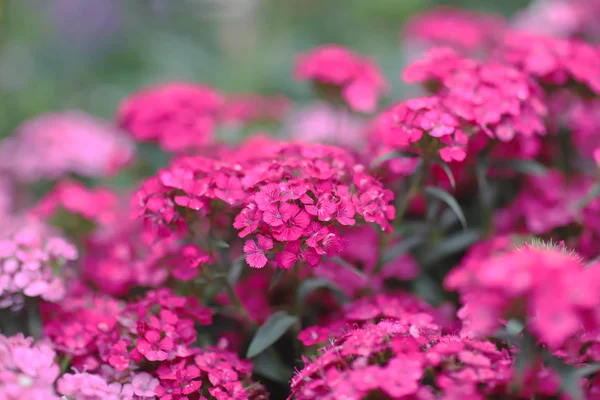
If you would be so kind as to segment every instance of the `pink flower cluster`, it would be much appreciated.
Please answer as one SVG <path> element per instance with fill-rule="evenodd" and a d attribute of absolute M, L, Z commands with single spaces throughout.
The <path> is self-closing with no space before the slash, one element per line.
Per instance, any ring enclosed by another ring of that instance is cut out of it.
<path fill-rule="evenodd" d="M 593 181 L 588 177 L 575 175 L 568 178 L 562 173 L 555 170 L 550 170 L 545 175 L 528 177 L 523 188 L 517 195 L 510 205 L 497 211 L 494 219 L 496 231 L 501 233 L 518 232 L 554 236 L 557 230 L 570 226 L 580 227 L 581 232 L 574 232 L 565 238 L 568 242 L 569 246 L 576 249 L 582 254 L 588 256 L 595 256 L 600 237 L 599 223 L 600 219 L 600 201 L 596 198 L 585 201 L 593 187 Z"/>
<path fill-rule="evenodd" d="M 431 50 L 424 59 L 413 63 L 404 70 L 403 77 L 408 82 L 417 82 L 435 87 L 434 92 L 441 97 L 441 102 L 455 118 L 459 118 L 481 130 L 491 137 L 504 141 L 509 141 L 517 135 L 528 137 L 545 134 L 544 118 L 546 109 L 540 88 L 526 74 L 512 67 L 492 61 L 480 62 L 464 58 L 450 48 L 437 48 Z M 439 125 L 452 127 L 453 123 L 445 124 L 441 116 Z M 440 130 L 436 130 L 437 135 L 441 134 Z"/>
<path fill-rule="evenodd" d="M 343 47 L 325 44 L 297 57 L 295 78 L 312 83 L 322 102 L 289 116 L 290 100 L 261 93 L 223 95 L 208 86 L 178 81 L 145 88 L 125 100 L 117 110 L 116 123 L 132 137 L 122 137 L 115 128 L 79 113 L 49 114 L 26 123 L 0 145 L 0 338 L 0 400 L 264 400 L 268 398 L 366 400 L 600 399 L 600 47 L 581 40 L 594 34 L 581 10 L 595 10 L 593 3 L 551 1 L 545 7 L 566 10 L 552 36 L 514 30 L 521 23 L 492 15 L 441 8 L 417 16 L 404 30 L 406 50 L 429 51 L 404 69 L 403 79 L 425 94 L 401 100 L 381 111 L 377 106 L 389 86 L 374 61 Z M 133 160 L 134 140 L 143 143 L 143 157 Z M 253 130 L 260 126 L 278 129 L 272 136 Z M 224 135 L 240 135 L 240 143 L 226 142 Z M 119 177 L 108 176 L 130 163 Z"/>
<path fill-rule="evenodd" d="M 439 7 L 427 11 L 412 18 L 403 29 L 402 39 L 429 47 L 434 46 L 450 46 L 462 50 L 472 52 L 480 50 L 485 50 L 496 44 L 506 28 L 507 22 L 500 16 L 490 14 L 474 12 L 447 7 Z"/>
<path fill-rule="evenodd" d="M 223 103 L 222 96 L 210 87 L 182 82 L 171 83 L 143 89 L 129 97 L 120 105 L 117 118 L 119 126 L 131 134 L 138 142 L 157 142 L 162 149 L 171 152 L 180 152 L 192 149 L 199 149 L 210 143 L 213 137 L 219 112 Z"/>
<path fill-rule="evenodd" d="M 155 291 L 150 291 L 142 298 L 125 306 L 117 300 L 106 297 L 73 293 L 75 302 L 67 306 L 48 307 L 46 322 L 44 326 L 45 333 L 51 338 L 61 352 L 75 356 L 72 365 L 81 370 L 94 371 L 104 362 L 118 371 L 123 371 L 145 361 L 170 361 L 193 354 L 191 347 L 196 338 L 194 323 L 209 325 L 213 319 L 211 310 L 200 305 L 195 298 L 174 295 L 170 289 L 162 288 Z"/>
<path fill-rule="evenodd" d="M 363 132 L 364 128 L 364 122 L 356 116 L 353 116 L 349 111 L 342 109 L 338 109 L 328 104 L 319 102 L 308 106 L 291 115 L 284 128 L 293 140 L 312 143 L 322 143 L 353 148 L 357 149 L 362 145 L 365 139 Z"/>
<path fill-rule="evenodd" d="M 335 88 L 344 100 L 352 110 L 363 112 L 372 112 L 376 109 L 379 97 L 387 91 L 387 82 L 374 62 L 348 50 L 343 47 L 335 45 L 324 45 L 300 56 L 296 62 L 295 73 L 297 79 L 313 81 L 316 85 L 323 85 L 324 91 L 328 87 Z"/>
<path fill-rule="evenodd" d="M 393 219 L 395 210 L 391 203 L 393 196 L 391 191 L 384 189 L 380 182 L 365 172 L 364 166 L 356 164 L 352 156 L 340 148 L 321 145 L 282 145 L 273 155 L 273 159 L 260 161 L 246 171 L 243 183 L 251 188 L 243 209 L 235 218 L 234 227 L 240 231 L 238 236 L 252 238 L 245 242 L 244 250 L 248 264 L 259 269 L 267 264 L 267 255 L 275 253 L 278 267 L 288 269 L 298 261 L 314 266 L 319 266 L 321 255 L 333 256 L 344 248 L 345 243 L 335 227 L 353 226 L 359 221 L 378 224 L 384 231 L 391 228 L 389 220 Z"/>
<path fill-rule="evenodd" d="M 61 212 L 77 216 L 89 222 L 100 225 L 106 225 L 114 223 L 116 218 L 116 211 L 118 200 L 117 196 L 111 190 L 104 188 L 96 188 L 90 189 L 75 181 L 69 181 L 65 180 L 58 183 L 49 193 L 45 195 L 33 209 L 32 212 L 35 216 L 46 220 L 50 220 Z"/>
<path fill-rule="evenodd" d="M 482 398 L 508 392 L 507 387 L 512 376 L 512 360 L 507 350 L 499 350 L 491 342 L 464 339 L 451 335 L 442 335 L 434 327 L 422 328 L 417 325 L 408 326 L 400 321 L 386 320 L 375 324 L 352 330 L 335 339 L 312 360 L 305 359 L 305 365 L 292 380 L 292 392 L 290 399 L 364 399 L 371 393 L 379 393 L 387 398 L 400 399 L 427 399 L 442 398 L 447 399 Z"/>
<path fill-rule="evenodd" d="M 56 354 L 49 342 L 34 342 L 33 338 L 18 334 L 9 338 L 0 333 L 0 399 L 5 400 L 18 399 L 59 400 L 54 390 L 53 385 L 60 372 L 59 367 L 56 362 Z"/>
<path fill-rule="evenodd" d="M 154 398 L 154 391 L 140 390 L 139 386 L 135 388 L 130 382 L 122 386 L 119 382 L 114 382 L 110 384 L 101 376 L 97 374 L 92 374 L 85 372 L 77 373 L 64 373 L 56 383 L 58 392 L 69 399 L 80 400 L 133 400 L 139 398 Z M 133 379 L 134 382 L 140 382 L 140 376 L 143 380 L 145 373 L 139 373 Z"/>
<path fill-rule="evenodd" d="M 517 29 L 539 34 L 545 34 L 555 37 L 564 38 L 585 37 L 593 40 L 600 37 L 600 30 L 596 23 L 596 19 L 600 13 L 600 2 L 597 0 L 535 0 L 525 9 L 518 13 L 514 20 L 514 25 Z"/>
<path fill-rule="evenodd" d="M 551 37 L 522 32 L 510 32 L 505 36 L 503 45 L 499 51 L 501 57 L 518 68 L 539 79 L 541 83 L 554 86 L 563 86 L 572 82 L 582 86 L 596 95 L 600 94 L 600 50 L 584 42 L 576 40 L 556 39 Z"/>
<path fill-rule="evenodd" d="M 420 298 L 404 292 L 397 292 L 392 294 L 381 294 L 363 297 L 345 305 L 337 312 L 326 314 L 323 324 L 309 327 L 300 332 L 298 339 L 306 346 L 311 346 L 323 343 L 342 334 L 351 328 L 362 327 L 385 320 L 392 320 L 400 322 L 413 331 L 419 329 L 446 330 L 451 331 L 456 326 L 454 318 L 451 314 L 453 309 L 443 306 L 435 308 Z"/>
<path fill-rule="evenodd" d="M 116 296 L 125 294 L 135 287 L 158 287 L 164 284 L 169 277 L 184 281 L 190 281 L 200 275 L 203 266 L 211 263 L 212 258 L 200 248 L 193 244 L 184 244 L 172 237 L 164 239 L 154 243 L 148 243 L 143 240 L 143 227 L 139 224 L 128 221 L 98 231 L 88 237 L 84 246 L 85 251 L 82 260 L 82 275 L 102 291 Z"/>
<path fill-rule="evenodd" d="M 254 94 L 237 94 L 229 96 L 226 100 L 220 113 L 220 119 L 224 124 L 237 125 L 242 125 L 256 122 L 281 121 L 287 113 L 291 105 L 290 100 L 283 96 L 261 96 Z"/>
<path fill-rule="evenodd" d="M 600 287 L 600 270 L 596 267 L 585 268 L 582 261 L 579 257 L 560 248 L 555 249 L 527 246 L 522 249 L 468 263 L 459 267 L 447 277 L 446 284 L 448 289 L 460 291 L 464 306 L 457 315 L 464 321 L 463 334 L 470 337 L 478 337 L 492 335 L 500 326 L 503 318 L 516 318 L 524 322 L 528 330 L 535 334 L 543 343 L 552 348 L 560 347 L 570 338 L 584 329 L 593 331 L 598 329 L 600 321 L 595 312 L 600 305 L 596 294 Z"/>
<path fill-rule="evenodd" d="M 113 126 L 81 112 L 70 111 L 62 113 L 44 114 L 22 124 L 14 134 L 0 143 L 0 170 L 4 171 L 19 181 L 30 183 L 39 180 L 55 180 L 73 174 L 95 178 L 108 176 L 117 172 L 133 158 L 134 152 L 133 143 Z"/>
<path fill-rule="evenodd" d="M 482 62 L 466 59 L 450 48 L 435 48 L 428 53 L 425 59 L 413 62 L 404 72 L 404 79 L 409 82 L 419 82 L 432 89 L 433 96 L 411 99 L 391 107 L 380 115 L 371 139 L 374 148 L 382 145 L 388 149 L 409 150 L 430 157 L 439 152 L 439 157 L 446 162 L 464 161 L 467 156 L 469 138 L 481 131 L 489 137 L 506 143 L 520 136 L 527 139 L 546 134 L 543 118 L 547 113 L 540 88 L 527 75 L 512 67 L 493 62 Z M 414 164 L 408 166 L 409 172 Z"/>
<path fill-rule="evenodd" d="M 65 275 L 61 270 L 67 262 L 77 259 L 77 249 L 71 244 L 40 225 L 32 224 L 22 228 L 9 237 L 0 240 L 0 309 L 9 307 L 17 309 L 23 306 L 24 296 L 31 297 L 39 297 L 48 301 L 61 301 L 65 293 L 65 289 L 63 280 Z"/>
<path fill-rule="evenodd" d="M 261 386 L 250 381 L 252 365 L 249 361 L 240 360 L 235 354 L 226 350 L 223 346 L 200 348 L 194 347 L 197 333 L 194 324 L 209 325 L 213 318 L 210 310 L 200 305 L 196 298 L 177 296 L 165 288 L 149 292 L 142 299 L 126 304 L 111 298 L 93 295 L 83 288 L 84 293 L 72 293 L 68 304 L 45 307 L 44 331 L 61 354 L 71 355 L 71 367 L 87 373 L 66 374 L 57 382 L 59 393 L 79 399 L 99 399 L 110 398 L 121 399 L 154 398 L 174 400 L 192 398 L 205 390 L 217 399 L 263 399 L 264 390 Z M 144 372 L 130 373 L 141 368 Z M 117 383 L 128 382 L 122 386 Z"/>
<path fill-rule="evenodd" d="M 321 145 L 282 144 L 272 146 L 272 152 L 268 158 L 259 157 L 240 163 L 231 163 L 200 157 L 186 157 L 175 160 L 170 167 L 159 172 L 157 177 L 150 178 L 134 196 L 132 203 L 135 217 L 144 217 L 148 227 L 164 237 L 174 230 L 181 232 L 186 230 L 186 216 L 206 216 L 216 207 L 239 211 L 232 224 L 242 238 L 249 237 L 244 246 L 248 264 L 261 269 L 267 262 L 266 254 L 275 254 L 278 267 L 289 268 L 299 260 L 314 266 L 319 265 L 321 254 L 330 256 L 342 250 L 344 242 L 337 232 L 335 226 L 353 226 L 358 222 L 375 223 L 385 230 L 390 229 L 389 220 L 393 218 L 394 208 L 390 203 L 393 199 L 392 193 L 384 188 L 375 178 L 367 174 L 364 167 L 356 162 L 351 154 L 340 148 Z"/>

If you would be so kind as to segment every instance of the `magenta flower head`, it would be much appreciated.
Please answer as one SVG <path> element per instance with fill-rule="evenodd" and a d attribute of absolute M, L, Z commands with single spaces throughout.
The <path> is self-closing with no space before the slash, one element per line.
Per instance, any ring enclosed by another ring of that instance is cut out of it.
<path fill-rule="evenodd" d="M 267 96 L 263 96 L 256 94 L 235 94 L 227 97 L 220 115 L 220 121 L 225 124 L 233 126 L 264 122 L 278 122 L 282 120 L 290 109 L 291 101 L 287 98 L 281 95 Z"/>
<path fill-rule="evenodd" d="M 547 36 L 539 35 L 523 32 L 514 31 L 506 34 L 504 42 L 499 51 L 500 57 L 520 69 L 538 79 L 541 84 L 555 88 L 568 85 L 580 92 L 582 88 L 594 95 L 600 94 L 600 49 L 582 41 L 574 39 L 558 39 Z"/>
<path fill-rule="evenodd" d="M 440 46 L 450 46 L 458 50 L 470 52 L 484 51 L 495 45 L 502 35 L 507 26 L 507 22 L 502 16 L 486 13 L 481 13 L 447 7 L 437 7 L 418 15 L 409 20 L 402 33 L 402 38 L 410 47 L 417 46 L 426 50 L 431 47 Z"/>
<path fill-rule="evenodd" d="M 170 152 L 179 152 L 201 148 L 212 142 L 218 116 L 223 103 L 222 96 L 210 87 L 184 82 L 173 82 L 143 89 L 123 101 L 117 112 L 117 119 L 118 125 L 131 134 L 136 141 L 143 142 L 156 142 L 164 150 Z"/>
<path fill-rule="evenodd" d="M 65 396 L 69 399 L 80 400 L 121 400 L 125 397 L 121 397 L 121 384 L 117 383 L 113 384 L 109 384 L 103 377 L 97 374 L 85 373 L 67 373 L 60 377 L 57 382 L 57 390 L 61 395 Z"/>
<path fill-rule="evenodd" d="M 33 223 L 19 229 L 15 232 L 0 240 L 0 307 L 17 309 L 22 306 L 24 297 L 39 297 L 44 300 L 56 302 L 61 300 L 65 294 L 63 278 L 59 273 L 66 263 L 76 259 L 78 254 L 76 247 L 63 239 L 41 224 Z"/>
<path fill-rule="evenodd" d="M 110 124 L 78 111 L 69 111 L 64 113 L 44 114 L 22 124 L 14 134 L 0 143 L 0 169 L 14 176 L 17 180 L 29 183 L 41 180 L 55 180 L 70 174 L 75 174 L 86 177 L 99 178 L 112 175 L 132 160 L 134 153 L 134 144 L 128 137 Z"/>
<path fill-rule="evenodd" d="M 311 80 L 323 91 L 329 94 L 334 90 L 337 97 L 341 96 L 352 110 L 369 113 L 375 111 L 379 97 L 387 91 L 387 82 L 374 62 L 341 46 L 335 45 L 324 45 L 300 56 L 296 62 L 295 71 L 296 78 L 302 80 Z"/>
<path fill-rule="evenodd" d="M 500 351 L 490 342 L 469 340 L 450 335 L 441 335 L 437 332 L 410 328 L 402 321 L 386 320 L 378 323 L 351 330 L 334 339 L 311 360 L 305 359 L 305 365 L 292 380 L 290 399 L 368 399 L 370 394 L 379 393 L 386 398 L 396 399 L 407 398 L 435 398 L 436 394 L 442 398 L 454 399 L 459 394 L 464 398 L 483 398 L 487 395 L 508 393 L 507 386 L 510 381 L 512 361 L 507 351 Z"/>
<path fill-rule="evenodd" d="M 319 265 L 321 256 L 331 257 L 344 249 L 346 243 L 337 228 L 374 223 L 384 230 L 392 229 L 389 221 L 394 217 L 393 194 L 388 190 L 384 189 L 380 182 L 365 172 L 365 167 L 356 162 L 351 154 L 340 148 L 321 145 L 282 144 L 269 159 L 256 160 L 252 165 L 246 168 L 242 182 L 248 194 L 245 199 L 243 209 L 235 218 L 233 225 L 239 232 L 240 237 L 247 238 L 244 248 L 249 264 L 257 268 L 263 268 L 268 261 L 267 254 L 273 254 L 278 267 L 288 269 L 297 262 L 313 266 Z"/>
<path fill-rule="evenodd" d="M 463 334 L 470 337 L 480 337 L 490 335 L 501 326 L 503 319 L 516 318 L 522 321 L 528 330 L 550 348 L 562 347 L 566 340 L 583 330 L 596 330 L 599 326 L 599 321 L 595 311 L 600 304 L 600 300 L 595 295 L 599 289 L 600 280 L 599 276 L 600 270 L 596 267 L 585 268 L 582 259 L 577 255 L 566 250 L 563 245 L 549 245 L 541 242 L 525 246 L 500 256 L 483 259 L 479 266 L 470 264 L 470 279 L 448 281 L 450 288 L 460 291 L 464 306 L 457 315 L 464 321 Z"/>
<path fill-rule="evenodd" d="M 48 193 L 43 197 L 31 211 L 32 214 L 47 221 L 56 221 L 57 224 L 64 223 L 66 219 L 70 219 L 72 227 L 77 228 L 76 224 L 85 225 L 91 225 L 91 228 L 98 226 L 105 226 L 110 224 L 114 224 L 117 217 L 116 213 L 118 202 L 116 194 L 109 189 L 105 188 L 88 188 L 76 181 L 61 181 Z M 68 232 L 72 234 L 81 233 L 83 232 Z"/>
<path fill-rule="evenodd" d="M 408 82 L 419 82 L 432 90 L 440 99 L 442 105 L 452 117 L 459 119 L 488 135 L 501 141 L 509 141 L 518 135 L 527 137 L 542 136 L 546 133 L 543 119 L 547 112 L 541 90 L 528 75 L 511 66 L 493 62 L 481 62 L 465 58 L 450 48 L 435 48 L 430 51 L 425 58 L 409 65 L 403 72 L 404 79 Z M 439 135 L 446 131 L 435 132 Z"/>
<path fill-rule="evenodd" d="M 42 341 L 35 343 L 32 337 L 24 337 L 21 333 L 8 338 L 0 333 L 0 399 L 26 399 L 55 400 L 59 399 L 54 390 L 54 382 L 58 376 L 60 371 L 55 359 L 56 354 L 49 342 Z"/>

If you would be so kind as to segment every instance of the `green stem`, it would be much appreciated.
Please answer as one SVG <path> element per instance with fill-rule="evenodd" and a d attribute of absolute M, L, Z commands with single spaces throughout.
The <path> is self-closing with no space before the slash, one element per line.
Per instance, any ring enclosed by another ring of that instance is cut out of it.
<path fill-rule="evenodd" d="M 227 291 L 228 296 L 236 312 L 244 318 L 244 319 L 252 329 L 252 330 L 256 330 L 258 327 L 256 322 L 252 318 L 235 292 L 233 287 L 226 278 L 221 280 L 225 283 L 225 288 Z"/>
<path fill-rule="evenodd" d="M 61 375 L 68 371 L 69 368 L 71 364 L 72 358 L 70 355 L 67 355 L 61 360 L 60 365 L 60 373 Z"/>
<path fill-rule="evenodd" d="M 396 218 L 394 222 L 396 226 L 400 225 L 409 207 L 410 203 L 413 199 L 419 192 L 429 167 L 429 163 L 427 160 L 423 160 L 423 164 L 418 167 L 412 180 L 409 188 L 407 193 L 403 198 L 397 209 Z"/>

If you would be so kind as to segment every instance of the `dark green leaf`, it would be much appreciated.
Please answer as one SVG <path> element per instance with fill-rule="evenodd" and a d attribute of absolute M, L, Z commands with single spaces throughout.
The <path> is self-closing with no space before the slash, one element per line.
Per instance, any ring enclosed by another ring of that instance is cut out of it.
<path fill-rule="evenodd" d="M 429 265 L 434 263 L 450 255 L 462 252 L 476 242 L 481 238 L 481 233 L 479 230 L 472 229 L 468 230 L 464 230 L 444 239 L 436 246 L 427 253 L 423 262 Z"/>
<path fill-rule="evenodd" d="M 452 195 L 445 191 L 439 188 L 429 186 L 425 187 L 424 191 L 428 196 L 439 199 L 446 203 L 454 212 L 463 226 L 463 230 L 467 228 L 467 222 L 463 212 L 460 206 L 457 201 Z"/>
<path fill-rule="evenodd" d="M 517 338 L 516 343 L 519 350 L 515 362 L 515 372 L 513 379 L 513 385 L 519 390 L 522 388 L 523 384 L 524 373 L 529 365 L 534 361 L 535 343 L 532 337 L 525 332 L 525 333 Z"/>
<path fill-rule="evenodd" d="M 496 168 L 506 168 L 518 172 L 529 175 L 544 175 L 549 171 L 546 167 L 540 163 L 534 160 L 516 159 L 498 162 L 493 165 Z"/>
<path fill-rule="evenodd" d="M 396 260 L 400 256 L 410 251 L 426 241 L 423 236 L 409 236 L 396 245 L 386 250 L 382 258 L 382 264 L 384 265 L 390 262 Z"/>
<path fill-rule="evenodd" d="M 372 169 L 377 167 L 383 163 L 391 160 L 397 158 L 414 158 L 418 156 L 417 154 L 409 152 L 403 151 L 391 151 L 380 156 L 371 162 L 370 167 Z"/>
<path fill-rule="evenodd" d="M 334 257 L 327 259 L 334 262 L 353 272 L 355 274 L 359 276 L 364 279 L 367 279 L 366 275 L 362 272 L 341 258 L 339 257 Z"/>
<path fill-rule="evenodd" d="M 437 283 L 426 274 L 420 274 L 414 282 L 414 293 L 425 300 L 429 303 L 433 305 L 439 305 L 442 300 L 440 293 L 442 293 L 442 288 L 440 288 L 438 283 Z"/>
<path fill-rule="evenodd" d="M 257 374 L 276 382 L 284 384 L 288 383 L 293 374 L 291 368 L 283 363 L 276 354 L 275 352 L 263 352 L 252 359 L 254 367 L 253 371 Z"/>
<path fill-rule="evenodd" d="M 583 375 L 580 374 L 579 369 L 571 365 L 567 365 L 561 360 L 547 352 L 545 352 L 544 357 L 549 366 L 554 369 L 561 379 L 560 387 L 562 392 L 569 395 L 572 400 L 584 400 L 585 396 L 581 384 L 581 379 Z"/>
<path fill-rule="evenodd" d="M 270 291 L 277 286 L 286 272 L 286 270 L 281 268 L 277 268 L 273 277 L 271 280 L 269 287 L 269 291 Z"/>
<path fill-rule="evenodd" d="M 302 307 L 302 306 L 306 301 L 307 297 L 314 291 L 321 288 L 327 288 L 335 292 L 344 302 L 348 300 L 338 287 L 328 280 L 323 278 L 309 278 L 303 280 L 298 289 L 297 294 L 297 298 L 296 300 L 299 311 Z"/>
<path fill-rule="evenodd" d="M 289 315 L 286 311 L 278 311 L 271 315 L 267 321 L 257 330 L 249 346 L 247 353 L 247 358 L 251 358 L 261 353 L 273 344 L 293 325 L 298 321 L 298 317 Z"/>
<path fill-rule="evenodd" d="M 443 161 L 439 161 L 435 163 L 440 166 L 443 170 L 448 178 L 449 181 L 453 190 L 457 189 L 456 188 L 456 182 L 453 174 L 448 164 Z"/>
<path fill-rule="evenodd" d="M 241 275 L 244 268 L 244 264 L 243 261 L 245 257 L 242 255 L 234 260 L 227 274 L 227 281 L 228 281 L 230 285 L 234 285 L 239 279 Z"/>

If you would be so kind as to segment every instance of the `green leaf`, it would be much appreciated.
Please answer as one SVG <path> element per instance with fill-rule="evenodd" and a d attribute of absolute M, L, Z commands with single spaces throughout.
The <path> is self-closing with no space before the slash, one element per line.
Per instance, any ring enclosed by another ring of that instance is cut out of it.
<path fill-rule="evenodd" d="M 367 279 L 367 276 L 362 272 L 341 258 L 339 257 L 334 257 L 327 259 L 338 264 L 349 270 L 355 274 L 359 276 L 364 279 Z"/>
<path fill-rule="evenodd" d="M 284 335 L 287 330 L 298 321 L 298 317 L 289 315 L 286 311 L 278 311 L 271 315 L 267 321 L 257 330 L 249 346 L 247 353 L 247 358 L 253 358 L 268 348 Z"/>
<path fill-rule="evenodd" d="M 496 168 L 507 168 L 511 170 L 529 175 L 543 175 L 547 174 L 548 170 L 544 165 L 534 160 L 516 159 L 511 160 L 501 161 L 492 165 Z"/>
<path fill-rule="evenodd" d="M 372 169 L 377 167 L 383 163 L 392 160 L 396 158 L 414 158 L 419 156 L 417 154 L 405 151 L 401 151 L 395 150 L 384 154 L 378 157 L 370 163 L 370 168 Z"/>
<path fill-rule="evenodd" d="M 244 263 L 243 263 L 245 256 L 243 255 L 234 260 L 227 274 L 227 281 L 228 281 L 230 285 L 234 285 L 239 279 L 243 271 L 244 267 Z"/>
<path fill-rule="evenodd" d="M 458 202 L 452 195 L 445 191 L 439 188 L 429 186 L 424 188 L 424 192 L 429 196 L 443 201 L 454 211 L 464 229 L 467 229 L 467 222 L 463 212 Z"/>
<path fill-rule="evenodd" d="M 578 205 L 580 209 L 584 208 L 593 200 L 600 195 L 600 184 L 596 182 L 592 187 L 589 192 L 581 201 Z"/>
<path fill-rule="evenodd" d="M 220 248 L 226 249 L 230 247 L 230 246 L 227 242 L 218 239 L 214 241 L 214 243 L 215 247 Z"/>
<path fill-rule="evenodd" d="M 384 265 L 390 262 L 396 260 L 400 256 L 412 250 L 421 244 L 425 243 L 425 238 L 422 236 L 409 236 L 396 245 L 390 248 L 385 251 L 382 257 L 382 264 Z"/>
<path fill-rule="evenodd" d="M 577 368 L 576 373 L 578 375 L 581 377 L 585 377 L 596 372 L 600 371 L 600 364 L 596 363 L 597 364 L 589 364 L 583 367 Z"/>
<path fill-rule="evenodd" d="M 302 282 L 298 288 L 296 301 L 297 309 L 301 310 L 303 305 L 310 294 L 314 291 L 321 288 L 326 288 L 332 290 L 344 303 L 348 300 L 341 290 L 330 281 L 326 279 L 322 278 L 309 278 L 302 281 Z"/>
<path fill-rule="evenodd" d="M 436 161 L 435 163 L 441 167 L 447 176 L 453 190 L 456 190 L 456 182 L 453 174 L 448 164 L 443 161 Z"/>
<path fill-rule="evenodd" d="M 548 352 L 544 352 L 544 357 L 549 366 L 556 371 L 556 372 L 560 377 L 561 381 L 560 386 L 562 392 L 569 395 L 572 400 L 584 400 L 585 396 L 579 380 L 584 376 L 579 373 L 579 369 L 573 366 L 565 364 L 563 361 L 552 355 Z"/>
<path fill-rule="evenodd" d="M 273 277 L 271 280 L 269 287 L 269 292 L 276 287 L 281 280 L 284 275 L 285 275 L 286 271 L 286 270 L 281 268 L 277 268 Z"/>
<path fill-rule="evenodd" d="M 262 352 L 252 359 L 254 367 L 253 370 L 255 373 L 278 383 L 287 384 L 293 375 L 292 369 L 281 361 L 275 352 Z"/>
<path fill-rule="evenodd" d="M 517 337 L 516 341 L 519 351 L 515 360 L 515 373 L 513 377 L 512 385 L 516 387 L 520 391 L 523 385 L 524 374 L 527 368 L 535 359 L 535 343 L 533 338 L 526 332 L 522 335 Z"/>
<path fill-rule="evenodd" d="M 415 294 L 427 301 L 430 305 L 431 304 L 435 306 L 440 304 L 443 299 L 442 299 L 440 295 L 443 291 L 441 287 L 431 278 L 427 275 L 423 273 L 417 277 L 414 281 L 414 286 L 413 290 Z"/>
<path fill-rule="evenodd" d="M 474 229 L 464 230 L 444 239 L 436 246 L 427 253 L 423 261 L 426 264 L 432 264 L 450 255 L 462 252 L 476 242 L 481 238 L 481 231 Z"/>

